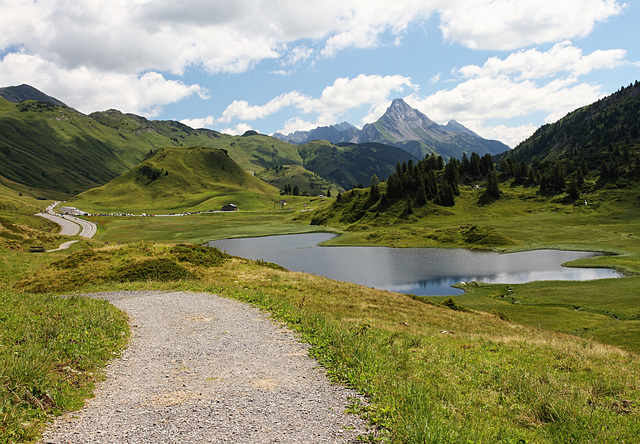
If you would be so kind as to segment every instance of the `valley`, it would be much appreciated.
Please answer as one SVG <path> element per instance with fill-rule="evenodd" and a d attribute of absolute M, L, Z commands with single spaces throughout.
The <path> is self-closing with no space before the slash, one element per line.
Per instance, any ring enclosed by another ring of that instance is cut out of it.
<path fill-rule="evenodd" d="M 309 141 L 299 146 L 254 132 L 235 137 L 208 130 L 195 130 L 175 122 L 155 122 L 112 110 L 85 116 L 62 105 L 36 101 L 15 103 L 0 99 L 0 153 L 3 157 L 0 188 L 0 250 L 2 345 L 3 381 L 10 381 L 0 393 L 6 413 L 0 426 L 33 440 L 49 416 L 80 406 L 94 384 L 87 376 L 123 347 L 129 333 L 124 319 L 108 305 L 55 295 L 148 290 L 210 292 L 259 306 L 298 332 L 333 379 L 366 395 L 369 405 L 354 403 L 352 410 L 368 419 L 390 442 L 461 441 L 490 442 L 633 442 L 640 433 L 640 379 L 637 372 L 640 349 L 640 140 L 636 132 L 640 102 L 638 82 L 543 129 L 513 150 L 502 154 L 472 151 L 433 153 L 374 143 Z M 230 256 L 203 244 L 216 239 L 316 232 L 337 233 L 326 245 L 459 248 L 503 253 L 547 249 L 605 252 L 564 265 L 616 269 L 625 277 L 581 282 L 545 281 L 516 284 L 467 282 L 458 286 L 465 294 L 450 296 L 402 294 L 291 271 L 273 263 Z M 93 215 L 85 218 L 98 226 L 92 239 L 60 235 L 57 225 L 35 216 L 59 197 Z M 68 240 L 78 240 L 68 250 L 29 254 L 31 245 L 51 249 Z M 34 356 L 43 374 L 18 377 Z M 115 216 L 109 213 L 162 214 L 194 212 L 180 217 Z M 80 310 L 77 320 L 65 322 L 66 312 Z M 239 211 L 210 212 L 232 203 Z M 94 362 L 88 363 L 91 347 L 101 352 Z M 82 389 L 70 399 L 68 385 Z"/>

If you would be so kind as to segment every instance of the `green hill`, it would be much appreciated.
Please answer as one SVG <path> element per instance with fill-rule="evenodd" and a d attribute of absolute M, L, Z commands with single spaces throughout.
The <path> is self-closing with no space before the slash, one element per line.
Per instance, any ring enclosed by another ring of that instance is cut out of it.
<path fill-rule="evenodd" d="M 161 149 L 125 174 L 100 187 L 86 191 L 69 202 L 90 212 L 119 212 L 136 211 L 147 212 L 161 210 L 186 210 L 195 211 L 218 210 L 224 205 L 232 203 L 244 209 L 257 209 L 271 207 L 279 194 L 277 189 L 253 176 L 237 165 L 224 150 L 205 147 L 172 147 Z"/>
<path fill-rule="evenodd" d="M 261 179 L 281 190 L 285 190 L 289 187 L 293 190 L 296 186 L 301 194 L 307 194 L 311 196 L 324 195 L 329 191 L 333 194 L 344 191 L 341 187 L 306 169 L 300 165 L 283 165 L 263 170 L 259 175 Z"/>
<path fill-rule="evenodd" d="M 135 166 L 153 146 L 167 146 L 166 138 L 148 132 L 123 134 L 98 123 L 93 119 L 72 109 L 43 102 L 27 101 L 16 104 L 0 98 L 0 174 L 6 178 L 51 197 L 69 196 L 105 183 Z"/>
<path fill-rule="evenodd" d="M 376 144 L 336 146 L 324 142 L 316 142 L 301 147 L 268 136 L 250 132 L 242 136 L 232 136 L 205 129 L 193 129 L 176 121 L 152 121 L 140 116 L 109 110 L 85 115 L 65 106 L 30 100 L 16 103 L 0 98 L 0 174 L 30 193 L 58 199 L 65 199 L 89 189 L 103 185 L 131 169 L 147 156 L 162 148 L 176 146 L 202 146 L 226 150 L 241 168 L 276 184 L 290 184 L 315 195 L 330 188 L 338 190 L 347 189 L 358 183 L 368 183 L 372 174 L 376 174 L 382 179 L 386 178 L 398 162 L 404 162 L 411 156 L 397 148 Z M 279 169 L 278 178 L 273 175 L 275 168 Z"/>
<path fill-rule="evenodd" d="M 541 161 L 556 161 L 569 158 L 581 158 L 606 159 L 611 149 L 616 146 L 637 145 L 640 141 L 640 82 L 636 82 L 596 102 L 571 112 L 554 124 L 547 124 L 538 129 L 534 134 L 511 151 L 505 154 L 506 158 L 511 158 L 517 161 L 531 162 L 534 157 Z"/>
<path fill-rule="evenodd" d="M 395 170 L 397 164 L 411 160 L 418 161 L 415 157 L 400 148 L 377 143 L 354 144 L 346 143 L 335 145 L 323 140 L 318 140 L 307 143 L 299 147 L 300 155 L 302 156 L 305 168 L 339 185 L 346 190 L 361 184 L 368 185 L 374 173 L 379 179 L 384 180 Z"/>

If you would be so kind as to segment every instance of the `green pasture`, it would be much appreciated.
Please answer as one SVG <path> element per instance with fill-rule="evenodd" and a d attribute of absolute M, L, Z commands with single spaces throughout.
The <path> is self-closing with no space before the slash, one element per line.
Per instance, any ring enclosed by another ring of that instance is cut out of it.
<path fill-rule="evenodd" d="M 334 380 L 346 384 L 367 396 L 368 405 L 354 401 L 348 410 L 362 415 L 378 427 L 376 437 L 383 442 L 534 442 L 538 443 L 571 442 L 611 443 L 632 442 L 640 432 L 640 380 L 637 372 L 638 356 L 594 341 L 508 321 L 503 315 L 464 310 L 456 303 L 437 304 L 420 298 L 330 280 L 319 276 L 289 272 L 272 264 L 229 257 L 204 247 L 140 243 L 81 250 L 56 260 L 14 283 L 26 295 L 43 292 L 68 293 L 108 290 L 174 289 L 212 292 L 260 306 L 296 330 L 312 345 L 311 354 L 320 361 Z M 23 433 L 18 423 L 8 424 L 13 433 Z M 25 297 L 10 293 L 8 300 Z"/>

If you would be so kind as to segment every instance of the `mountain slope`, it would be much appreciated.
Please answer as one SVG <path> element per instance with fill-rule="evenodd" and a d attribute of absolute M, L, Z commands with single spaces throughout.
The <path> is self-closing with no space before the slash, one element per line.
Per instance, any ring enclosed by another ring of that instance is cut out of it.
<path fill-rule="evenodd" d="M 606 159 L 609 154 L 609 147 L 615 145 L 628 145 L 633 141 L 637 142 L 640 135 L 640 82 L 636 82 L 596 102 L 571 112 L 555 123 L 542 126 L 530 137 L 504 156 L 516 160 L 529 162 L 535 157 L 540 161 L 553 161 L 577 155 L 594 157 L 600 155 Z"/>
<path fill-rule="evenodd" d="M 224 150 L 205 147 L 169 147 L 160 150 L 123 175 L 98 188 L 88 190 L 69 202 L 92 212 L 111 211 L 141 211 L 183 209 L 196 210 L 218 210 L 224 205 L 231 203 L 247 206 L 270 206 L 275 198 L 279 194 L 276 188 L 256 178 L 237 165 Z"/>
<path fill-rule="evenodd" d="M 396 164 L 410 161 L 417 162 L 416 158 L 402 149 L 387 145 L 374 143 L 360 144 L 343 144 L 335 145 L 322 140 L 310 142 L 300 147 L 300 153 L 304 160 L 305 168 L 340 185 L 345 189 L 349 189 L 359 184 L 369 185 L 371 177 L 375 174 L 381 180 L 385 180 L 396 168 Z"/>
<path fill-rule="evenodd" d="M 123 135 L 99 124 L 92 119 L 72 109 L 44 102 L 27 101 L 16 104 L 0 98 L 0 174 L 8 179 L 35 189 L 43 190 L 43 194 L 53 197 L 68 196 L 102 184 L 123 173 L 139 162 L 152 145 L 145 135 Z"/>
<path fill-rule="evenodd" d="M 57 99 L 47 95 L 27 84 L 23 84 L 16 86 L 4 87 L 0 88 L 0 96 L 8 101 L 15 103 L 19 103 L 30 100 L 48 103 L 58 106 L 61 106 L 69 108 L 65 103 Z"/>
<path fill-rule="evenodd" d="M 13 100 L 30 99 L 16 103 L 0 98 L 0 174 L 14 183 L 26 186 L 29 193 L 64 199 L 94 187 L 100 186 L 128 171 L 159 148 L 177 146 L 202 146 L 226 150 L 231 158 L 242 168 L 266 180 L 294 184 L 311 193 L 324 192 L 329 188 L 347 189 L 358 183 L 368 183 L 373 173 L 383 180 L 394 170 L 397 163 L 413 159 L 409 154 L 396 148 L 376 145 L 349 145 L 329 148 L 328 153 L 335 151 L 341 155 L 336 157 L 253 132 L 249 132 L 242 136 L 232 136 L 205 129 L 193 129 L 176 121 L 154 121 L 135 115 L 113 110 L 92 113 L 88 116 L 57 103 L 63 103 L 29 86 L 3 88 L 12 93 Z M 356 128 L 344 123 L 333 127 L 332 131 L 350 132 Z M 279 167 L 277 178 L 270 174 Z M 38 98 L 49 101 L 34 101 L 29 98 Z M 301 168 L 281 168 L 284 166 L 295 166 Z"/>

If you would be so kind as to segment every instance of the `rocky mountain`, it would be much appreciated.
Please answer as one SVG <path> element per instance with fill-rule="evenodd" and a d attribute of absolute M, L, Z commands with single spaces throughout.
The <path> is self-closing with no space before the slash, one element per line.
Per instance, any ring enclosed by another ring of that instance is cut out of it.
<path fill-rule="evenodd" d="M 498 141 L 485 139 L 453 120 L 446 125 L 442 126 L 429 119 L 426 115 L 411 107 L 402 99 L 395 99 L 380 119 L 373 123 L 367 124 L 360 130 L 350 124 L 344 123 L 327 127 L 322 127 L 306 132 L 297 132 L 289 135 L 273 134 L 277 138 L 298 144 L 306 143 L 313 140 L 325 139 L 333 143 L 348 142 L 366 143 L 375 142 L 395 146 L 403 149 L 420 159 L 431 154 L 441 155 L 445 160 L 453 157 L 460 158 L 463 153 L 469 154 L 474 151 L 481 155 L 488 154 L 497 154 L 509 150 L 508 146 Z"/>
<path fill-rule="evenodd" d="M 30 85 L 22 84 L 23 85 L 16 86 L 4 87 L 0 88 L 0 97 L 14 103 L 20 103 L 29 100 L 48 103 L 58 106 L 69 108 L 66 104 L 59 100 L 43 93 Z"/>
<path fill-rule="evenodd" d="M 273 137 L 295 144 L 300 145 L 311 141 L 320 140 L 326 140 L 335 144 L 345 142 L 353 143 L 358 141 L 359 129 L 347 122 L 343 122 L 339 124 L 328 126 L 319 127 L 309 131 L 297 131 L 288 135 L 280 133 L 275 133 Z"/>

